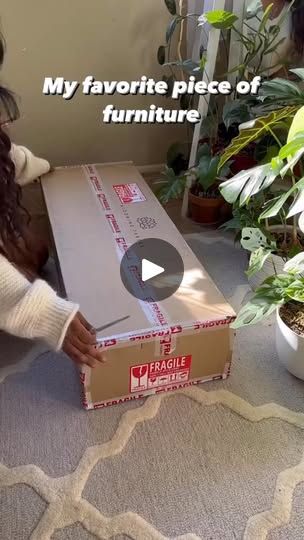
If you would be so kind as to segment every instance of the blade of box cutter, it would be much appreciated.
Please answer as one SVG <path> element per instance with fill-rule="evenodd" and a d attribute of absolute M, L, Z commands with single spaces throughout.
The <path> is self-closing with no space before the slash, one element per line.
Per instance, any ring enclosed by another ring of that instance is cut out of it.
<path fill-rule="evenodd" d="M 106 324 L 100 327 L 96 328 L 95 329 L 96 333 L 98 333 L 117 324 L 120 322 L 122 322 L 130 318 L 130 316 L 127 316 L 120 318 L 116 320 Z"/>

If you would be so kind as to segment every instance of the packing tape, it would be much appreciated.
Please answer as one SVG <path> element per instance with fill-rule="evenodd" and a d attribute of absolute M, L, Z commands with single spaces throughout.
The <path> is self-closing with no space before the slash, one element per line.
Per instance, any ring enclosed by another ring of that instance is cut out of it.
<path fill-rule="evenodd" d="M 82 403 L 85 409 L 90 410 L 94 408 L 94 407 L 90 391 L 89 392 L 91 378 L 91 374 L 92 370 L 89 366 L 83 364 L 80 368 L 80 380 L 82 387 Z"/>
<path fill-rule="evenodd" d="M 153 341 L 156 339 L 162 340 L 171 335 L 175 337 L 175 339 L 180 335 L 191 335 L 205 331 L 215 331 L 228 326 L 235 320 L 235 317 L 225 317 L 227 318 L 210 321 L 197 322 L 195 323 L 191 322 L 180 325 L 154 328 L 154 329 L 149 328 L 137 333 L 131 332 L 112 335 L 107 338 L 101 338 L 97 340 L 101 348 L 106 348 L 110 349 L 128 346 L 129 345 L 134 345 L 135 342 L 140 343 Z"/>
<path fill-rule="evenodd" d="M 177 335 L 182 333 L 192 334 L 206 330 L 214 330 L 224 326 L 230 325 L 235 319 L 235 317 L 227 317 L 223 319 L 208 321 L 190 321 L 177 326 L 171 326 L 169 314 L 155 302 L 145 302 L 138 299 L 138 302 L 148 321 L 154 326 L 153 330 L 149 328 L 138 333 L 130 332 L 111 335 L 108 337 L 98 338 L 97 340 L 101 348 L 112 349 L 130 345 L 134 345 L 134 342 L 145 342 L 157 340 L 155 350 L 155 356 L 159 356 L 159 354 L 170 354 L 175 351 Z M 97 203 L 102 210 L 106 220 L 112 232 L 112 236 L 119 263 L 131 245 L 127 241 L 123 236 L 122 229 L 110 203 L 111 198 L 95 165 L 84 165 L 82 168 L 96 198 Z M 139 262 L 135 260 L 134 271 L 138 272 L 137 287 L 141 280 L 139 266 Z"/>
<path fill-rule="evenodd" d="M 178 390 L 182 390 L 192 386 L 196 386 L 196 385 L 217 380 L 223 380 L 223 374 L 217 374 L 219 375 L 207 376 L 203 378 L 199 378 L 189 381 L 185 383 L 180 383 L 172 384 L 165 386 L 161 389 L 150 389 L 137 394 L 127 395 L 119 398 L 108 400 L 102 401 L 94 404 L 91 408 L 96 409 L 104 408 L 115 405 L 120 404 L 127 402 L 145 398 L 150 395 L 154 395 Z"/>
<path fill-rule="evenodd" d="M 119 262 L 120 262 L 123 256 L 130 246 L 123 236 L 122 228 L 117 217 L 114 212 L 110 204 L 111 198 L 95 165 L 84 165 L 82 168 L 87 178 L 98 203 L 104 211 L 104 215 L 112 233 L 112 236 Z M 148 321 L 155 326 L 168 326 L 170 323 L 170 319 L 168 313 L 155 302 L 147 302 L 137 299 L 138 302 Z M 134 272 L 138 274 L 137 277 L 138 279 L 134 281 L 135 293 L 139 293 L 139 289 L 141 280 L 139 265 L 139 261 L 134 261 Z"/>

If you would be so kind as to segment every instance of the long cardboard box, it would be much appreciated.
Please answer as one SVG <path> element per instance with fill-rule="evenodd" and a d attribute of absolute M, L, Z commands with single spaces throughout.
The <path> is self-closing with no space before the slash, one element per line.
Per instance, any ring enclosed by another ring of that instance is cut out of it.
<path fill-rule="evenodd" d="M 92 370 L 86 367 L 82 369 L 83 404 L 86 409 L 99 408 L 161 392 L 165 392 L 216 379 L 224 379 L 229 375 L 232 352 L 232 332 L 229 325 L 235 319 L 235 314 L 189 247 L 136 168 L 131 164 L 105 164 L 56 169 L 42 180 L 42 185 L 67 298 L 79 303 L 85 316 L 96 329 L 109 322 L 128 317 L 111 328 L 105 329 L 98 334 L 98 340 L 108 362 Z M 175 294 L 160 302 L 142 302 L 129 293 L 122 283 L 120 272 L 120 261 L 127 249 L 136 242 L 150 238 L 157 238 L 168 242 L 177 249 L 183 260 L 185 271 L 183 281 Z"/>

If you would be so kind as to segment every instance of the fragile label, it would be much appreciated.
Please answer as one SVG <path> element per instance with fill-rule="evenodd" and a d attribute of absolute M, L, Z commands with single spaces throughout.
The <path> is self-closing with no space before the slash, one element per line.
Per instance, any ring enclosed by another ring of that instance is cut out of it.
<path fill-rule="evenodd" d="M 113 187 L 122 204 L 126 204 L 142 202 L 146 201 L 146 199 L 139 187 L 137 183 L 131 183 L 129 184 L 124 184 L 114 185 Z"/>
<path fill-rule="evenodd" d="M 106 217 L 112 231 L 113 232 L 116 234 L 121 234 L 121 231 L 115 216 L 114 214 L 107 214 Z"/>
<path fill-rule="evenodd" d="M 100 203 L 102 207 L 105 211 L 110 211 L 111 209 L 110 205 L 107 199 L 105 194 L 103 193 L 99 193 L 97 196 Z"/>
<path fill-rule="evenodd" d="M 189 381 L 192 358 L 192 355 L 186 356 L 179 356 L 151 362 L 152 363 L 138 365 L 130 367 L 130 392 L 140 392 L 164 387 L 170 384 L 179 383 L 183 383 Z"/>

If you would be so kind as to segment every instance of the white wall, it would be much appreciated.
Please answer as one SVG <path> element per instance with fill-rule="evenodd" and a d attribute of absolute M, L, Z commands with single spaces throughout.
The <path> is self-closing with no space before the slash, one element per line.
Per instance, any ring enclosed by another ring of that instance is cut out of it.
<path fill-rule="evenodd" d="M 163 0 L 111 0 L 54 0 L 47 2 L 39 0 L 1 0 L 1 27 L 7 41 L 8 52 L 2 77 L 20 96 L 22 117 L 16 124 L 13 130 L 15 140 L 32 148 L 36 153 L 46 156 L 54 165 L 104 161 L 133 160 L 139 164 L 150 164 L 164 161 L 167 148 L 173 142 L 185 137 L 186 127 L 155 125 L 126 126 L 104 125 L 101 121 L 101 112 L 106 104 L 111 103 L 120 108 L 146 108 L 152 103 L 173 106 L 168 100 L 159 98 L 137 97 L 84 96 L 79 92 L 72 101 L 66 102 L 60 97 L 42 96 L 42 87 L 45 76 L 62 76 L 70 80 L 82 80 L 88 73 L 100 80 L 137 80 L 142 74 L 161 79 L 164 72 L 157 64 L 156 55 L 158 47 L 164 40 L 165 29 L 170 16 L 165 7 Z"/>

